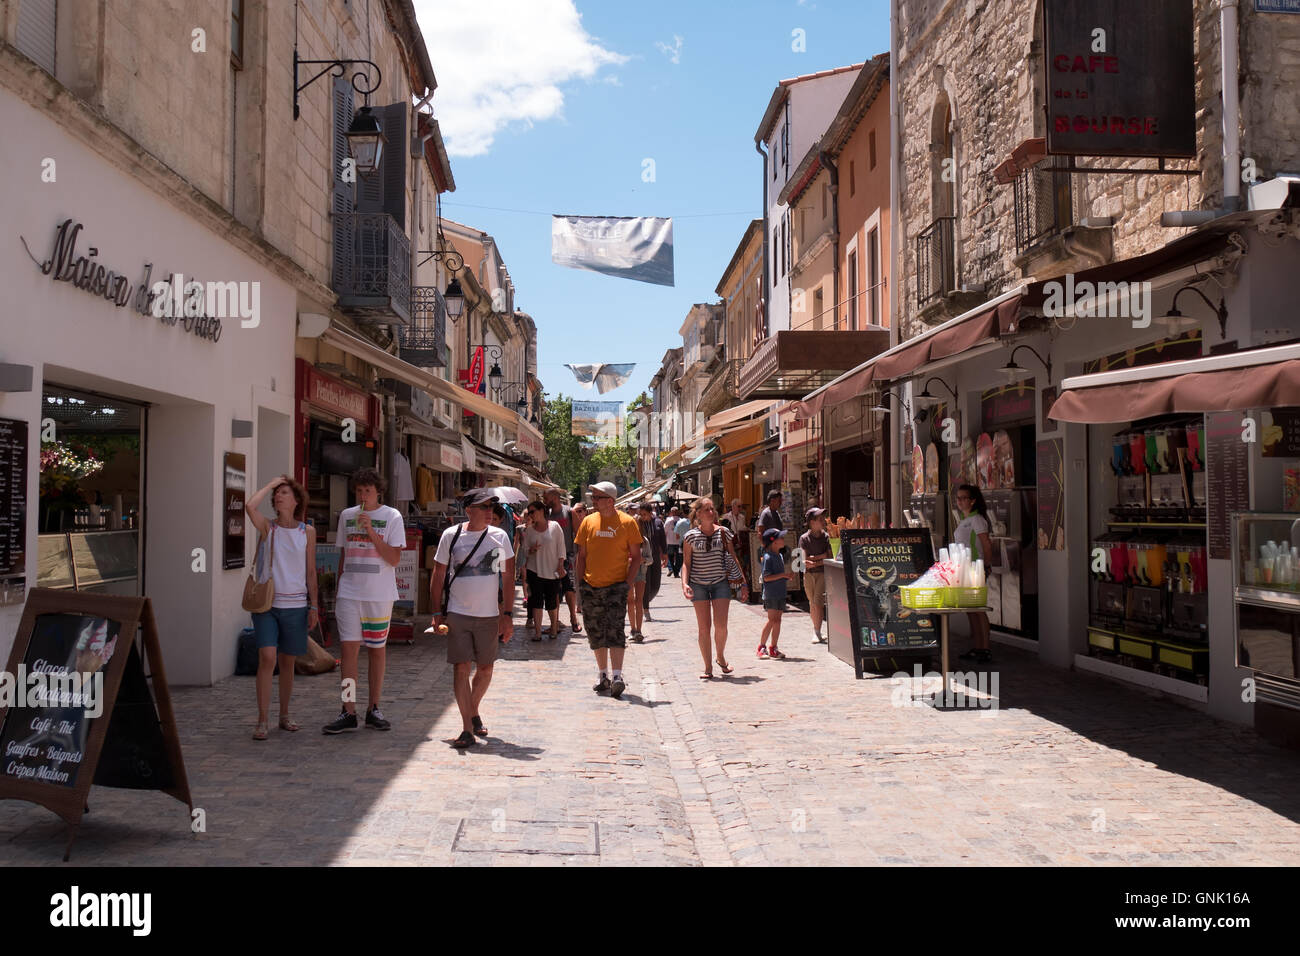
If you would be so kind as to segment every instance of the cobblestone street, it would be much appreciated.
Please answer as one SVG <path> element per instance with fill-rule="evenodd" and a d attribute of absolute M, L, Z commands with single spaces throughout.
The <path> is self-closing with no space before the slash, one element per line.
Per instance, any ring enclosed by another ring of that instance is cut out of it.
<path fill-rule="evenodd" d="M 390 648 L 387 713 L 395 729 L 325 738 L 317 728 L 335 713 L 336 677 L 298 677 L 294 714 L 305 726 L 297 736 L 275 730 L 264 744 L 252 741 L 253 679 L 233 676 L 212 688 L 178 689 L 174 696 L 194 802 L 206 812 L 206 833 L 190 835 L 183 806 L 163 795 L 96 788 L 72 856 L 75 864 L 225 865 L 230 864 L 798 864 L 1294 864 L 1300 853 L 1300 757 L 1186 708 L 1094 677 L 1048 669 L 1021 650 L 998 647 L 999 710 L 955 710 L 892 706 L 890 679 L 854 680 L 851 668 L 811 644 L 807 615 L 791 612 L 785 618 L 785 662 L 754 659 L 759 610 L 732 604 L 731 677 L 701 682 L 693 616 L 673 578 L 656 601 L 645 644 L 628 649 L 628 690 L 620 702 L 591 692 L 596 670 L 584 638 L 531 644 L 521 627 L 505 650 L 483 710 L 490 740 L 462 754 L 448 746 L 460 729 L 441 641 L 431 638 Z M 0 805 L 0 862 L 55 865 L 62 855 L 64 825 L 42 808 L 13 801 Z"/>

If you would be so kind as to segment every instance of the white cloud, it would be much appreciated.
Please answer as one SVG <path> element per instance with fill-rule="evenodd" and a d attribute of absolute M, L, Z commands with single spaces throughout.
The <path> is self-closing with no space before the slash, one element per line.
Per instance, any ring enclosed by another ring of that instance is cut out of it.
<path fill-rule="evenodd" d="M 656 48 L 667 55 L 673 64 L 679 64 L 683 42 L 683 37 L 679 35 L 674 34 L 674 44 L 670 45 L 661 41 L 655 41 Z"/>
<path fill-rule="evenodd" d="M 452 156 L 478 156 L 489 151 L 496 135 L 513 122 L 529 125 L 561 117 L 564 103 L 563 84 L 576 80 L 593 80 L 602 67 L 626 63 L 629 57 L 607 49 L 587 33 L 572 0 L 413 0 L 439 84 L 432 104 Z"/>

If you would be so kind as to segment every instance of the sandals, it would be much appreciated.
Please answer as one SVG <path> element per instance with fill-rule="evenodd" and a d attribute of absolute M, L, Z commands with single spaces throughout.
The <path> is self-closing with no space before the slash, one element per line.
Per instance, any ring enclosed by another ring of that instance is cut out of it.
<path fill-rule="evenodd" d="M 576 622 L 572 622 L 570 626 L 571 633 L 577 634 L 582 633 L 582 625 Z"/>
<path fill-rule="evenodd" d="M 471 731 L 463 731 L 452 744 L 453 748 L 462 749 L 476 745 L 476 741 L 474 735 Z"/>
<path fill-rule="evenodd" d="M 252 735 L 252 739 L 257 740 L 267 740 L 268 738 L 267 722 L 263 721 L 257 723 L 254 731 Z"/>
<path fill-rule="evenodd" d="M 699 675 L 699 679 L 704 680 L 710 680 L 714 679 L 714 675 L 710 672 L 711 673 L 707 673 Z"/>
<path fill-rule="evenodd" d="M 732 673 L 734 669 L 728 665 L 720 658 L 715 661 L 720 667 L 724 675 L 728 675 Z"/>
<path fill-rule="evenodd" d="M 279 717 L 278 725 L 281 730 L 293 732 L 297 731 L 301 729 L 300 725 L 295 722 L 287 715 L 283 715 Z"/>
<path fill-rule="evenodd" d="M 486 737 L 488 735 L 488 731 L 480 717 L 476 715 L 471 718 L 473 730 L 473 733 L 478 736 Z"/>

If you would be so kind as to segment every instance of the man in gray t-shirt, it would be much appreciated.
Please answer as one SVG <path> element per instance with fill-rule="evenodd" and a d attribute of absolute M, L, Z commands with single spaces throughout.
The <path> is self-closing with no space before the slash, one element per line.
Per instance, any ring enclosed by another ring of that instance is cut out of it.
<path fill-rule="evenodd" d="M 778 530 L 784 530 L 780 510 L 782 498 L 780 491 L 773 489 L 768 496 L 768 506 L 760 513 L 758 530 L 760 533 L 770 528 Z"/>
<path fill-rule="evenodd" d="M 579 633 L 581 628 L 577 620 L 576 603 L 576 587 L 573 577 L 575 550 L 574 537 L 576 530 L 571 509 L 561 501 L 561 490 L 552 488 L 544 493 L 543 499 L 547 508 L 549 520 L 555 521 L 561 527 L 564 537 L 566 558 L 565 563 L 566 574 L 562 579 L 562 592 L 570 613 L 570 630 L 574 633 Z"/>

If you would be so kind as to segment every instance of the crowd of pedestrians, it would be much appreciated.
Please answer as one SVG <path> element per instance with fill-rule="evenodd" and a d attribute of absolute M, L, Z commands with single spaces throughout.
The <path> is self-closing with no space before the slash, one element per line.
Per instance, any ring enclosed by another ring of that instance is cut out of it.
<path fill-rule="evenodd" d="M 523 585 L 530 641 L 543 641 L 543 611 L 549 618 L 545 638 L 559 638 L 561 605 L 567 606 L 571 633 L 586 635 L 598 675 L 593 690 L 618 700 L 628 685 L 623 669 L 627 642 L 642 643 L 664 570 L 679 581 L 695 612 L 703 681 L 734 672 L 726 657 L 730 605 L 734 595 L 747 602 L 750 588 L 736 544 L 736 532 L 749 526 L 738 498 L 720 518 L 713 500 L 705 495 L 659 514 L 650 502 L 640 503 L 634 517 L 616 507 L 617 488 L 610 482 L 590 485 L 591 510 L 580 500 L 570 508 L 557 488 L 515 512 L 488 489 L 474 489 L 461 500 L 467 519 L 444 530 L 437 545 L 429 582 L 433 622 L 429 632 L 444 636 L 463 730 L 452 746 L 465 749 L 489 733 L 480 713 L 501 645 L 512 638 L 516 582 Z M 360 728 L 356 705 L 360 650 L 368 651 L 366 727 L 383 731 L 392 727 L 381 711 L 386 646 L 397 588 L 395 571 L 406 536 L 400 511 L 381 503 L 386 486 L 376 470 L 364 467 L 351 478 L 357 504 L 340 513 L 336 538 L 342 550 L 334 613 L 341 650 L 341 711 L 322 731 L 333 735 Z M 300 484 L 282 475 L 252 495 L 245 509 L 259 537 L 257 572 L 273 579 L 274 598 L 268 611 L 253 614 L 258 655 L 256 740 L 266 740 L 273 673 L 279 666 L 279 728 L 290 732 L 301 728 L 289 715 L 295 659 L 307 651 L 308 632 L 320 623 L 316 571 L 316 529 L 304 523 L 308 495 Z M 759 588 L 766 617 L 756 653 L 759 659 L 784 660 L 779 642 L 791 571 L 786 568 L 780 492 L 773 491 L 754 526 L 763 544 Z M 824 641 L 824 560 L 831 552 L 822 508 L 810 508 L 805 516 L 809 530 L 798 541 L 805 558 L 804 587 L 810 602 L 814 642 Z M 274 518 L 261 510 L 269 497 Z"/>

